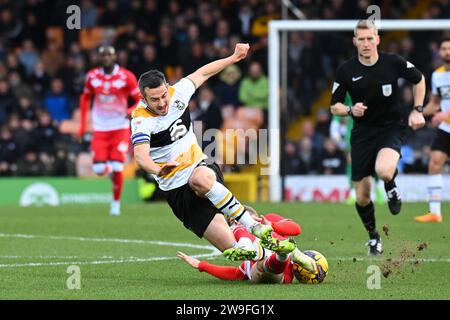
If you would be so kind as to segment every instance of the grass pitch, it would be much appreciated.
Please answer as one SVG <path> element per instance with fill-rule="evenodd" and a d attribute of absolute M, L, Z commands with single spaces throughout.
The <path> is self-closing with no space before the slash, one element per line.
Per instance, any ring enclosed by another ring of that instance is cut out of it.
<path fill-rule="evenodd" d="M 237 265 L 217 255 L 206 240 L 199 239 L 177 220 L 165 203 L 125 205 L 121 217 L 109 217 L 107 206 L 78 206 L 27 208 L 0 208 L 0 299 L 187 299 L 354 299 L 450 299 L 450 278 L 448 274 L 450 266 L 450 222 L 447 217 L 442 224 L 420 224 L 413 221 L 413 216 L 426 212 L 427 204 L 404 204 L 400 216 L 392 216 L 385 205 L 376 207 L 377 226 L 381 233 L 385 252 L 383 258 L 369 259 L 364 244 L 368 237 L 353 207 L 342 204 L 252 204 L 261 213 L 275 212 L 295 220 L 301 224 L 303 232 L 296 240 L 302 250 L 313 249 L 325 254 L 330 266 L 330 271 L 323 284 L 317 285 L 306 285 L 295 283 L 288 285 L 251 284 L 247 282 L 227 282 L 197 271 L 174 257 L 178 249 L 195 256 L 199 254 L 217 264 Z M 72 265 L 79 266 L 81 290 L 67 289 L 68 267 Z M 382 272 L 380 289 L 368 290 L 367 285 L 371 265 L 378 266 Z M 443 213 L 450 212 L 450 203 L 444 203 Z"/>

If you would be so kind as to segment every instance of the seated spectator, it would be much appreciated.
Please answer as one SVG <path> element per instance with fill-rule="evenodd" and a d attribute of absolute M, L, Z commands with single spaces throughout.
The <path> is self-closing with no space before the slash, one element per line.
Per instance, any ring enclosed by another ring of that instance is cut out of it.
<path fill-rule="evenodd" d="M 40 152 L 44 152 L 50 154 L 55 154 L 55 147 L 58 140 L 60 134 L 55 126 L 53 125 L 52 120 L 48 112 L 43 111 L 39 113 L 38 120 L 38 125 L 36 129 L 37 141 L 37 145 Z"/>
<path fill-rule="evenodd" d="M 346 157 L 344 153 L 336 147 L 337 146 L 333 140 L 327 137 L 324 142 L 324 147 L 322 152 L 319 157 L 319 173 L 321 174 L 330 175 L 345 174 L 346 166 Z"/>
<path fill-rule="evenodd" d="M 50 81 L 50 79 L 48 75 L 45 70 L 44 65 L 40 59 L 35 65 L 32 73 L 29 77 L 29 82 L 33 90 L 40 99 L 43 98 L 44 95 L 48 88 Z"/>
<path fill-rule="evenodd" d="M 296 175 L 300 174 L 300 165 L 301 161 L 299 157 L 298 156 L 298 152 L 297 147 L 295 143 L 291 141 L 289 141 L 285 144 L 284 151 L 284 174 L 289 175 Z"/>
<path fill-rule="evenodd" d="M 4 79 L 0 79 L 0 125 L 6 123 L 8 116 L 12 111 L 16 103 L 16 99 L 11 90 L 10 87 L 9 82 Z"/>
<path fill-rule="evenodd" d="M 0 162 L 5 162 L 8 166 L 3 165 L 5 171 L 8 171 L 9 165 L 17 162 L 20 156 L 20 151 L 19 146 L 13 136 L 11 129 L 6 126 L 2 126 L 0 130 Z"/>
<path fill-rule="evenodd" d="M 214 91 L 221 109 L 222 111 L 222 116 L 227 117 L 234 116 L 234 112 L 236 108 L 240 105 L 238 96 L 240 84 L 241 72 L 237 65 L 230 65 L 220 73 L 219 78 L 220 79 L 217 85 L 215 86 Z"/>
<path fill-rule="evenodd" d="M 53 120 L 59 122 L 63 120 L 69 119 L 71 114 L 71 103 L 69 95 L 64 92 L 64 84 L 62 80 L 58 78 L 54 78 L 51 82 L 50 92 L 46 95 L 44 99 L 43 104 L 46 109 L 50 114 Z"/>
<path fill-rule="evenodd" d="M 199 105 L 200 111 L 201 109 L 202 114 L 200 118 L 204 125 L 204 130 L 213 129 L 220 129 L 222 125 L 222 116 L 219 108 L 216 102 L 214 94 L 212 90 L 208 87 L 205 86 L 200 88 L 198 99 Z"/>
<path fill-rule="evenodd" d="M 17 167 L 17 175 L 20 176 L 26 177 L 45 176 L 47 173 L 45 166 L 39 158 L 35 150 L 29 149 L 25 154 L 25 156 L 18 162 Z"/>
<path fill-rule="evenodd" d="M 263 71 L 261 65 L 257 62 L 252 62 L 249 67 L 249 75 L 242 80 L 239 90 L 239 99 L 245 108 L 254 108 L 263 118 L 265 124 L 267 121 L 267 113 L 268 105 L 269 89 L 268 80 Z M 245 112 L 241 115 L 246 116 Z"/>
<path fill-rule="evenodd" d="M 23 43 L 22 50 L 19 54 L 19 60 L 21 63 L 25 68 L 26 75 L 30 75 L 33 71 L 36 64 L 39 60 L 39 56 L 35 49 L 33 41 L 30 39 L 26 39 Z"/>
<path fill-rule="evenodd" d="M 310 138 L 312 142 L 315 149 L 320 153 L 322 150 L 324 142 L 324 137 L 320 134 L 319 134 L 315 131 L 315 127 L 314 123 L 310 120 L 305 120 L 302 125 L 302 132 L 303 136 L 308 137 Z"/>
<path fill-rule="evenodd" d="M 300 160 L 299 174 L 318 174 L 318 155 L 316 149 L 315 149 L 311 139 L 306 136 L 300 140 L 300 144 L 298 152 L 298 156 Z"/>
<path fill-rule="evenodd" d="M 24 96 L 19 98 L 19 110 L 18 110 L 20 118 L 29 120 L 34 121 L 37 119 L 36 111 L 36 107 L 32 104 L 32 100 L 29 98 Z"/>

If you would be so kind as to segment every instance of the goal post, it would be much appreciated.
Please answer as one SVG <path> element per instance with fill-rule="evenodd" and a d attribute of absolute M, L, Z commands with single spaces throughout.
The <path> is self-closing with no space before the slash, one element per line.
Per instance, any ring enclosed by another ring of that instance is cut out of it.
<path fill-rule="evenodd" d="M 271 139 L 270 144 L 269 185 L 269 191 L 270 201 L 277 202 L 282 200 L 282 183 L 280 173 L 280 147 L 280 134 L 286 134 L 280 131 L 280 96 L 279 92 L 280 74 L 280 31 L 353 31 L 358 21 L 357 20 L 275 20 L 269 22 L 269 119 L 268 124 Z M 450 19 L 445 19 L 433 20 L 429 19 L 417 20 L 382 20 L 375 20 L 376 25 L 380 31 L 391 30 L 423 31 L 430 30 L 443 30 L 450 29 Z"/>

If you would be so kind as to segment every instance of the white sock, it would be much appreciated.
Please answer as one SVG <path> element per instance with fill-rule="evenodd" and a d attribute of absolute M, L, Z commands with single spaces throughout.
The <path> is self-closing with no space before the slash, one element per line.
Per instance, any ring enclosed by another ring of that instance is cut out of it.
<path fill-rule="evenodd" d="M 271 251 L 267 250 L 261 246 L 260 242 L 258 241 L 254 241 L 252 242 L 250 238 L 245 237 L 241 237 L 237 243 L 236 242 L 236 246 L 242 246 L 253 247 L 254 251 L 255 249 L 257 254 L 256 255 L 254 259 L 253 257 L 253 261 L 259 261 L 264 259 Z"/>
<path fill-rule="evenodd" d="M 239 202 L 229 190 L 219 182 L 215 181 L 212 188 L 205 195 L 213 204 L 216 208 L 224 214 L 227 219 L 236 220 L 238 221 L 248 229 L 249 229 L 256 224 L 259 224 L 250 215 L 245 209 L 243 205 Z"/>
<path fill-rule="evenodd" d="M 435 215 L 441 215 L 441 203 L 442 197 L 443 183 L 442 174 L 437 174 L 435 175 L 430 175 L 428 179 L 428 191 L 429 209 L 430 213 L 434 214 Z"/>

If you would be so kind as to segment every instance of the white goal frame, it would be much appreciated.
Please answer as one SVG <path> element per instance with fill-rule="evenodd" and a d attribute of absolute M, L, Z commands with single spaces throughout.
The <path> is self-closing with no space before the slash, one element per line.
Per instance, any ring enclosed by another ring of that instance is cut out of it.
<path fill-rule="evenodd" d="M 271 139 L 269 146 L 270 150 L 269 179 L 269 189 L 270 201 L 277 202 L 282 201 L 282 188 L 280 172 L 280 134 L 286 134 L 280 131 L 280 96 L 279 92 L 280 74 L 280 31 L 352 31 L 359 20 L 276 20 L 269 23 L 269 117 L 268 125 Z M 374 21 L 380 31 L 389 30 L 443 30 L 450 29 L 450 19 L 445 19 L 433 20 L 429 19 L 417 20 L 384 20 Z M 278 130 L 279 134 L 275 134 Z"/>

